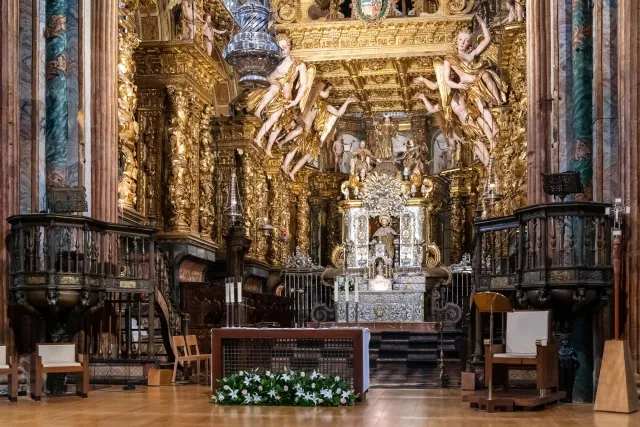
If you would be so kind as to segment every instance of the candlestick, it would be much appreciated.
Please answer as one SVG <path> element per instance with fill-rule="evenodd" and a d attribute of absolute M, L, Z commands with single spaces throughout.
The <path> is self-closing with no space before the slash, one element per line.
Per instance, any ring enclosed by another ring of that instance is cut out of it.
<path fill-rule="evenodd" d="M 349 301 L 349 281 L 346 281 L 345 284 L 345 302 L 348 303 Z"/>
<path fill-rule="evenodd" d="M 336 279 L 334 282 L 334 297 L 333 299 L 336 304 L 339 300 L 339 287 L 338 280 L 336 277 Z"/>
<path fill-rule="evenodd" d="M 236 284 L 237 288 L 237 302 L 240 303 L 242 302 L 242 284 L 241 282 L 237 282 Z"/>
<path fill-rule="evenodd" d="M 355 288 L 355 293 L 354 302 L 357 304 L 359 301 L 359 294 L 358 283 L 356 279 L 354 286 Z"/>
<path fill-rule="evenodd" d="M 228 304 L 230 300 L 229 292 L 230 290 L 229 286 L 229 282 L 227 281 L 225 281 L 225 303 Z"/>
<path fill-rule="evenodd" d="M 235 301 L 234 284 L 233 280 L 232 282 L 231 280 L 229 284 L 230 286 L 230 302 L 232 305 Z"/>

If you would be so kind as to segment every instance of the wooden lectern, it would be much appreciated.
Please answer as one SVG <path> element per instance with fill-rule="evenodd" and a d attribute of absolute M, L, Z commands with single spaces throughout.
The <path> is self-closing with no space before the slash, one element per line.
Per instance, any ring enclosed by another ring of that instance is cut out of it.
<path fill-rule="evenodd" d="M 487 291 L 475 294 L 473 298 L 473 301 L 479 312 L 490 312 L 490 331 L 489 348 L 490 352 L 493 352 L 494 324 L 493 313 L 503 313 L 513 311 L 511 303 L 504 295 L 494 292 Z M 489 383 L 488 385 L 489 389 L 488 400 L 493 400 L 493 384 L 492 377 L 489 375 Z"/>

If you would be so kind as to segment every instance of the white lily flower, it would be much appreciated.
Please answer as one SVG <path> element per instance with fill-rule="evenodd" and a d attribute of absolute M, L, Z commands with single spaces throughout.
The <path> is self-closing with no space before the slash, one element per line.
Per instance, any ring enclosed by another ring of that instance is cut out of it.
<path fill-rule="evenodd" d="M 272 389 L 273 390 L 271 390 L 267 393 L 269 397 L 274 398 L 276 395 L 276 391 Z"/>
<path fill-rule="evenodd" d="M 245 377 L 244 380 L 244 384 L 245 386 L 249 386 L 250 385 L 251 379 L 249 377 Z"/>
<path fill-rule="evenodd" d="M 221 393 L 219 394 L 218 395 L 218 401 L 223 401 L 224 399 L 224 397 L 222 393 Z"/>
<path fill-rule="evenodd" d="M 333 397 L 333 393 L 331 390 L 327 389 L 323 389 L 320 391 L 320 395 L 321 395 L 326 399 L 330 399 Z"/>
<path fill-rule="evenodd" d="M 238 397 L 239 390 L 237 389 L 229 392 L 229 398 L 233 400 L 236 400 Z"/>
<path fill-rule="evenodd" d="M 314 370 L 311 375 L 310 378 L 312 380 L 314 380 L 319 377 L 318 376 L 317 372 Z"/>
<path fill-rule="evenodd" d="M 245 396 L 244 402 L 245 404 L 249 404 L 253 402 L 251 395 L 246 395 L 248 396 Z"/>
<path fill-rule="evenodd" d="M 342 393 L 341 397 L 345 399 L 349 397 L 352 394 L 351 391 L 346 391 Z"/>
<path fill-rule="evenodd" d="M 255 382 L 260 382 L 260 376 L 256 375 L 254 375 L 253 380 Z"/>
<path fill-rule="evenodd" d="M 289 382 L 290 380 L 290 376 L 286 374 L 283 374 L 282 377 L 281 377 L 284 382 Z"/>
<path fill-rule="evenodd" d="M 261 401 L 262 400 L 261 396 L 259 396 L 256 392 L 253 397 L 253 401 L 257 403 Z"/>

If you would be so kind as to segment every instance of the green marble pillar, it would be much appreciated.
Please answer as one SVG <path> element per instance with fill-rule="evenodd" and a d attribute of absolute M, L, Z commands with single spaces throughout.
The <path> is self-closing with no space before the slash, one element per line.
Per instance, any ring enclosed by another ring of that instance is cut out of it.
<path fill-rule="evenodd" d="M 579 172 L 584 189 L 584 199 L 591 200 L 593 196 L 593 170 L 592 151 L 593 143 L 592 120 L 592 90 L 593 68 L 592 11 L 589 0 L 572 0 L 572 71 L 573 75 L 572 98 L 572 124 L 574 140 L 572 170 Z"/>
<path fill-rule="evenodd" d="M 572 0 L 572 69 L 573 75 L 572 98 L 572 124 L 574 139 L 572 169 L 580 173 L 581 180 L 584 190 L 583 198 L 587 200 L 593 200 L 593 142 L 592 115 L 593 107 L 592 92 L 593 86 L 593 32 L 592 28 L 593 12 L 589 0 Z M 579 365 L 575 377 L 573 388 L 573 402 L 593 402 L 593 354 L 591 350 L 593 337 L 589 315 L 585 313 L 573 321 L 572 339 Z M 591 233 L 593 230 L 584 230 L 584 233 Z M 580 239 L 585 236 L 575 236 Z"/>
<path fill-rule="evenodd" d="M 67 0 L 46 0 L 46 28 L 45 32 L 46 46 L 46 116 L 45 127 L 46 183 L 47 189 L 67 186 L 68 128 L 68 93 L 67 70 L 67 17 L 68 7 Z"/>

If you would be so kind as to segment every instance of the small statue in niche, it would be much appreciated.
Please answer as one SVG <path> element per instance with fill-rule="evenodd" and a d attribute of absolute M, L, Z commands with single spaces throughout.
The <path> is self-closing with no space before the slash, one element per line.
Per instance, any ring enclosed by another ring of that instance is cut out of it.
<path fill-rule="evenodd" d="M 195 31 L 196 21 L 204 22 L 201 16 L 197 12 L 194 0 L 181 0 L 181 12 L 180 16 L 182 29 L 182 40 L 193 40 L 195 37 Z"/>
<path fill-rule="evenodd" d="M 379 216 L 380 227 L 376 231 L 373 236 L 373 237 L 378 239 L 385 247 L 388 258 L 393 259 L 395 254 L 395 239 L 398 234 L 396 231 L 391 228 L 391 218 L 386 215 Z"/>
<path fill-rule="evenodd" d="M 341 172 L 340 163 L 341 165 L 344 151 L 344 137 L 342 136 L 339 138 L 334 140 L 333 146 L 334 160 L 334 168 L 335 172 Z"/>
<path fill-rule="evenodd" d="M 393 124 L 389 116 L 385 116 L 384 120 L 382 124 L 374 124 L 377 143 L 376 146 L 375 155 L 377 159 L 387 160 L 393 158 L 393 137 L 397 135 L 397 128 L 395 124 Z"/>
<path fill-rule="evenodd" d="M 500 24 L 508 24 L 516 22 L 524 22 L 524 9 L 526 0 L 506 0 L 506 7 L 508 11 L 507 17 Z"/>
<path fill-rule="evenodd" d="M 353 151 L 350 161 L 350 173 L 354 175 L 363 171 L 367 173 L 372 170 L 372 166 L 371 162 L 374 155 L 366 148 L 366 140 L 360 140 L 359 148 Z"/>
<path fill-rule="evenodd" d="M 432 162 L 428 160 L 428 148 L 422 144 L 416 145 L 413 140 L 409 140 L 407 150 L 402 159 L 403 166 L 409 175 L 416 173 L 424 176 L 427 172 L 427 166 Z"/>
<path fill-rule="evenodd" d="M 206 50 L 209 56 L 211 56 L 213 51 L 214 41 L 215 34 L 222 34 L 226 33 L 226 30 L 218 30 L 213 26 L 212 22 L 212 18 L 210 14 L 206 14 L 205 17 L 203 30 L 203 34 L 205 45 Z"/>

